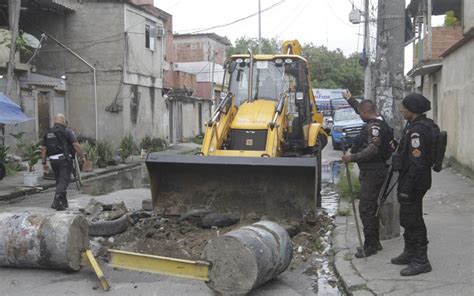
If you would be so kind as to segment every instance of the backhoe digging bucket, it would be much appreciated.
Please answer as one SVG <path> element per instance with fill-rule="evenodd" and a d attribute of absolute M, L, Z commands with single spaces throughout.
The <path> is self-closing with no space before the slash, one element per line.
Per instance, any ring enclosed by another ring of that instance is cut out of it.
<path fill-rule="evenodd" d="M 300 219 L 315 209 L 315 173 L 316 158 L 271 158 L 200 156 L 166 155 L 151 153 L 146 160 L 146 164 L 150 178 L 153 205 L 155 210 L 160 213 L 183 213 L 191 209 L 206 208 L 221 212 L 228 212 L 239 213 L 241 217 L 245 217 L 249 214 L 253 213 L 274 218 Z"/>

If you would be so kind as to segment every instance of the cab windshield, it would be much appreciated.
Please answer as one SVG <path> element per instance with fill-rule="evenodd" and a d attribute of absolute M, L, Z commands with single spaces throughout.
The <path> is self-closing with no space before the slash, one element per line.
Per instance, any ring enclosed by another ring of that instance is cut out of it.
<path fill-rule="evenodd" d="M 285 70 L 285 65 L 271 60 L 266 60 L 264 61 L 255 61 L 254 66 L 252 98 L 254 100 L 262 99 L 267 100 L 278 101 L 280 95 L 290 90 L 290 86 L 295 86 L 296 82 L 296 78 Z M 230 90 L 235 96 L 235 104 L 238 106 L 248 99 L 249 64 L 250 63 L 238 60 L 234 62 L 236 67 L 230 72 Z"/>

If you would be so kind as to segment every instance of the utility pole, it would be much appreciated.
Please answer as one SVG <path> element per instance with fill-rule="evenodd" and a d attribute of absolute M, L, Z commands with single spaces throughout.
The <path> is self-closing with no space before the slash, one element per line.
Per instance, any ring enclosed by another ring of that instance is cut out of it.
<path fill-rule="evenodd" d="M 369 0 L 365 0 L 365 12 L 364 10 L 365 18 L 364 27 L 365 31 L 364 38 L 364 49 L 365 57 L 367 58 L 367 62 L 365 66 L 364 87 L 364 99 L 372 99 L 372 84 L 371 65 L 370 52 L 371 54 L 370 43 L 370 27 Z"/>
<path fill-rule="evenodd" d="M 405 0 L 379 0 L 378 5 L 377 28 L 377 42 L 375 72 L 375 101 L 379 111 L 395 130 L 395 137 L 400 137 L 402 129 L 403 120 L 400 111 L 401 101 L 403 97 L 404 86 L 404 55 L 405 21 Z M 381 224 L 380 227 L 380 239 L 386 239 L 396 237 L 400 235 L 399 215 L 399 205 L 395 194 L 396 190 L 393 190 L 393 194 L 388 198 L 386 202 L 380 209 Z M 394 181 L 398 177 L 394 175 Z"/>
<path fill-rule="evenodd" d="M 5 91 L 6 95 L 10 97 L 12 91 L 14 79 L 15 62 L 16 46 L 16 40 L 18 36 L 21 1 L 15 0 L 9 0 L 8 2 L 9 20 L 9 24 L 11 39 L 9 59 L 6 78 L 6 87 Z"/>

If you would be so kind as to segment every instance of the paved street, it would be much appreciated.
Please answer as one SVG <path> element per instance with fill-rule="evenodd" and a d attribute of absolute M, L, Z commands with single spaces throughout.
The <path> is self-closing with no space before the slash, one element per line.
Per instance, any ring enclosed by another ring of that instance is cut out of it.
<path fill-rule="evenodd" d="M 347 288 L 355 295 L 471 295 L 474 288 L 473 278 L 474 240 L 473 224 L 474 210 L 474 182 L 450 169 L 445 169 L 440 174 L 433 173 L 433 186 L 424 199 L 424 218 L 427 226 L 429 243 L 428 248 L 428 255 L 433 268 L 432 272 L 410 277 L 401 277 L 398 272 L 404 267 L 391 264 L 389 259 L 400 254 L 403 249 L 403 238 L 401 237 L 381 242 L 384 249 L 377 254 L 368 258 L 366 263 L 363 259 L 356 259 L 353 255 L 356 251 L 358 244 L 357 236 L 353 216 L 345 217 L 337 217 L 336 237 L 333 245 L 337 251 L 336 260 L 336 266 Z"/>
<path fill-rule="evenodd" d="M 2 290 L 1 295 L 15 296 L 26 295 L 34 289 L 36 295 L 103 295 L 93 272 L 87 267 L 76 273 L 51 270 L 0 268 L 0 286 Z M 69 186 L 68 195 L 70 208 L 74 211 L 85 206 L 92 197 L 104 203 L 124 201 L 127 207 L 132 210 L 141 208 L 141 200 L 150 198 L 150 189 L 138 187 L 148 186 L 146 178 L 147 174 L 145 166 L 120 173 L 113 172 L 112 176 L 104 175 L 94 180 L 86 181 L 82 192 L 78 192 L 73 185 Z M 202 282 L 152 274 L 144 272 L 134 272 L 110 268 L 104 263 L 100 263 L 111 286 L 111 291 L 106 295 L 215 295 L 212 291 Z M 340 295 L 337 289 L 323 282 L 318 282 L 318 278 L 304 272 L 316 264 L 321 264 L 308 257 L 307 262 L 295 269 L 289 269 L 274 280 L 253 291 L 250 295 L 274 296 L 303 295 L 318 295 L 313 288 L 319 284 L 319 295 Z M 53 212 L 49 207 L 52 199 L 53 188 L 40 193 L 6 201 L 0 202 L 0 211 L 22 211 L 26 209 Z M 162 153 L 182 154 L 196 150 L 196 145 L 192 144 L 177 145 L 170 150 Z M 328 162 L 338 157 L 341 152 L 334 151 L 329 144 L 324 153 L 324 159 Z M 331 196 L 328 201 L 332 210 L 336 204 Z M 122 185 L 131 189 L 118 190 Z M 323 177 L 328 180 L 331 175 L 327 173 Z M 114 192 L 104 193 L 116 189 Z"/>

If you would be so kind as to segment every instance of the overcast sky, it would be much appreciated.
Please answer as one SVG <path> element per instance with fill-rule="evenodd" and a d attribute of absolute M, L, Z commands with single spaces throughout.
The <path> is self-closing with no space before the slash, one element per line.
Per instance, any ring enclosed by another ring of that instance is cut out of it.
<path fill-rule="evenodd" d="M 298 39 L 302 44 L 311 42 L 316 45 L 326 45 L 331 49 L 340 48 L 347 54 L 357 51 L 358 33 L 359 26 L 351 24 L 348 20 L 348 15 L 352 7 L 351 3 L 347 0 L 261 0 L 261 9 L 263 10 L 277 3 L 282 2 L 262 14 L 261 26 L 262 37 L 269 38 L 277 37 L 279 40 Z M 191 33 L 203 29 L 232 22 L 258 12 L 258 0 L 155 0 L 155 6 L 173 15 L 173 31 L 180 33 Z M 219 35 L 226 36 L 233 42 L 238 38 L 243 36 L 258 38 L 258 15 L 235 24 L 210 30 L 205 32 L 213 32 Z M 354 0 L 355 5 L 362 9 L 361 4 L 362 0 Z M 359 43 L 359 51 L 363 44 L 361 36 Z M 364 32 L 362 24 L 359 32 Z"/>
<path fill-rule="evenodd" d="M 262 38 L 276 38 L 280 40 L 297 39 L 303 44 L 312 42 L 315 46 L 324 45 L 331 49 L 339 48 L 347 55 L 356 52 L 361 52 L 363 47 L 363 35 L 364 29 L 363 22 L 359 25 L 354 25 L 349 22 L 349 14 L 354 3 L 356 8 L 363 10 L 363 0 L 261 0 L 261 10 L 274 6 L 267 11 L 263 12 L 261 22 Z M 204 29 L 227 24 L 258 12 L 258 0 L 154 0 L 155 6 L 173 15 L 173 31 L 177 33 L 196 33 Z M 222 36 L 226 36 L 234 43 L 237 38 L 245 36 L 252 38 L 258 38 L 258 17 L 257 15 L 234 24 L 201 32 L 212 32 Z M 405 72 L 412 67 L 411 45 L 406 51 Z M 377 0 L 370 0 L 371 18 L 375 18 Z M 371 34 L 372 48 L 375 48 L 375 38 L 376 34 L 375 27 Z"/>

